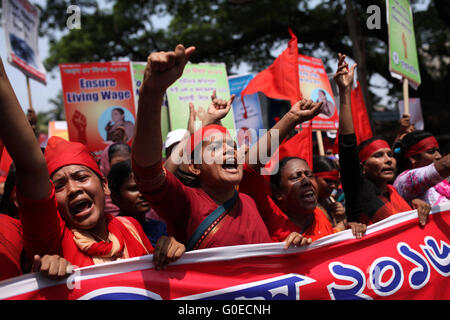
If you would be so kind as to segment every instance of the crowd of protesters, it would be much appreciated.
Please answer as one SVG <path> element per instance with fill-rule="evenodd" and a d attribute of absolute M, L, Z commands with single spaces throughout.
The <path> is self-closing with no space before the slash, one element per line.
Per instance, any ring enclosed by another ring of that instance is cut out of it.
<path fill-rule="evenodd" d="M 127 144 L 128 139 L 119 139 L 106 148 L 97 162 L 82 143 L 51 137 L 44 151 L 39 146 L 30 117 L 24 114 L 0 60 L 0 137 L 13 161 L 3 193 L 0 218 L 0 281 L 36 270 L 56 280 L 69 274 L 74 266 L 80 267 L 151 254 L 156 269 L 164 268 L 188 251 L 215 247 L 274 242 L 284 242 L 284 247 L 305 246 L 322 237 L 349 229 L 356 238 L 363 238 L 367 226 L 401 212 L 417 209 L 419 225 L 425 225 L 432 206 L 446 202 L 450 199 L 450 157 L 441 155 L 438 143 L 431 133 L 416 130 L 402 119 L 403 132 L 398 136 L 393 146 L 381 138 L 375 137 L 357 144 L 352 118 L 350 98 L 356 64 L 350 67 L 340 53 L 334 79 L 339 89 L 340 105 L 338 137 L 339 157 L 314 156 L 313 169 L 305 159 L 293 156 L 279 159 L 278 170 L 270 176 L 270 182 L 260 174 L 265 164 L 258 151 L 263 148 L 271 155 L 272 132 L 276 132 L 279 144 L 303 123 L 310 120 L 323 111 L 323 101 L 300 100 L 264 135 L 253 146 L 239 149 L 221 120 L 230 111 L 234 96 L 227 100 L 219 99 L 213 91 L 209 108 L 202 116 L 200 129 L 194 130 L 195 110 L 191 103 L 187 129 L 181 128 L 169 133 L 164 144 L 161 134 L 161 108 L 165 92 L 183 73 L 184 68 L 195 48 L 178 45 L 174 51 L 153 53 L 149 55 L 139 96 L 139 105 L 132 144 Z"/>

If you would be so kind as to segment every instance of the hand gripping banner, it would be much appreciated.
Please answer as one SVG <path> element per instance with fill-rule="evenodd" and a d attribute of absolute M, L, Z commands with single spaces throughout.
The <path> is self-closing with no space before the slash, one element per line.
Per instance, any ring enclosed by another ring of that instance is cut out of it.
<path fill-rule="evenodd" d="M 93 300 L 116 299 L 177 299 L 262 300 L 297 299 L 307 300 L 386 299 L 393 300 L 450 299 L 450 203 L 442 205 L 434 207 L 425 228 L 419 227 L 416 211 L 400 213 L 370 226 L 362 239 L 355 239 L 348 230 L 325 237 L 306 247 L 285 250 L 282 243 L 273 243 L 205 249 L 186 253 L 183 257 L 163 270 L 153 270 L 151 255 L 76 269 L 70 277 L 58 282 L 49 280 L 36 273 L 21 276 L 0 282 L 0 299 L 89 299 Z"/>

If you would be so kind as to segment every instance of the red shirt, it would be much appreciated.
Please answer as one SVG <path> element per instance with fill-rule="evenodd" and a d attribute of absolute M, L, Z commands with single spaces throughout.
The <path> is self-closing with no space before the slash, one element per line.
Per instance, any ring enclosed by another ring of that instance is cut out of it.
<path fill-rule="evenodd" d="M 165 179 L 161 186 L 157 188 L 150 182 L 156 167 L 146 168 L 139 167 L 134 161 L 133 168 L 139 190 L 151 205 L 155 212 L 166 221 L 168 233 L 173 236 L 179 241 L 186 244 L 196 229 L 205 218 L 215 210 L 218 206 L 203 189 L 187 187 L 180 182 L 171 172 L 167 171 Z M 265 225 L 259 214 L 255 202 L 247 195 L 239 193 L 238 199 L 228 214 L 227 220 L 222 223 L 220 229 L 215 233 L 204 247 L 215 247 L 272 242 Z"/>
<path fill-rule="evenodd" d="M 22 275 L 21 262 L 21 254 L 23 249 L 22 228 L 20 221 L 4 214 L 0 214 L 0 281 L 17 276 Z"/>
<path fill-rule="evenodd" d="M 248 165 L 244 163 L 244 173 L 243 178 L 239 186 L 240 191 L 248 194 L 256 201 L 258 208 L 271 236 L 272 240 L 277 242 L 284 241 L 291 232 L 297 232 L 302 234 L 302 236 L 316 240 L 327 235 L 334 233 L 333 227 L 323 212 L 317 206 L 314 212 L 314 217 L 313 221 L 309 227 L 301 233 L 301 232 L 300 227 L 290 221 L 286 214 L 277 206 L 270 196 L 270 187 L 263 177 L 256 172 Z"/>
<path fill-rule="evenodd" d="M 23 228 L 24 247 L 27 255 L 31 260 L 35 254 L 42 256 L 46 254 L 52 255 L 57 254 L 69 261 L 75 266 L 82 267 L 94 264 L 93 259 L 83 251 L 81 251 L 73 240 L 74 236 L 72 232 L 67 226 L 57 210 L 57 205 L 54 186 L 51 183 L 52 187 L 51 193 L 48 198 L 40 200 L 32 200 L 26 198 L 18 192 L 19 213 Z M 138 232 L 141 239 L 147 250 L 152 254 L 153 248 L 144 233 L 139 223 L 134 219 L 130 217 L 122 217 L 129 220 Z M 142 255 L 146 254 L 144 248 L 142 248 Z"/>

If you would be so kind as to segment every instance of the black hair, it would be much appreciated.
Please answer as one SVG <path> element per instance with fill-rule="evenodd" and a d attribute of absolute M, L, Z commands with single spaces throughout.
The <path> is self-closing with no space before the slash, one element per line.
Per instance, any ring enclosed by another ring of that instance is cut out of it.
<path fill-rule="evenodd" d="M 108 160 L 110 161 L 114 155 L 114 154 L 125 151 L 126 152 L 131 153 L 131 148 L 128 144 L 124 143 L 115 143 L 111 145 L 108 150 Z"/>
<path fill-rule="evenodd" d="M 120 108 L 114 108 L 113 111 L 118 111 L 118 112 L 122 114 L 120 115 L 124 115 L 124 111 Z"/>
<path fill-rule="evenodd" d="M 126 182 L 132 172 L 131 160 L 127 160 L 123 161 L 117 163 L 112 166 L 108 174 L 108 184 L 111 194 L 119 195 L 121 186 Z"/>
<path fill-rule="evenodd" d="M 410 161 L 405 156 L 406 152 L 414 145 L 424 139 L 433 136 L 430 132 L 423 131 L 419 129 L 418 131 L 414 131 L 407 134 L 402 138 L 402 140 L 395 145 L 394 152 L 397 162 L 397 172 L 400 173 L 408 169 L 410 165 Z"/>
<path fill-rule="evenodd" d="M 314 154 L 313 161 L 313 169 L 314 173 L 330 171 L 334 170 L 338 170 L 337 164 L 331 159 L 325 156 L 315 155 Z"/>

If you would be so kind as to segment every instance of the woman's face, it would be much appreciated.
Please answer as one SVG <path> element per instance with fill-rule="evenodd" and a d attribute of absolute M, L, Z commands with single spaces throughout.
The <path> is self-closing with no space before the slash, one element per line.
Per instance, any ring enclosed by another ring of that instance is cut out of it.
<path fill-rule="evenodd" d="M 123 115 L 117 110 L 113 110 L 111 114 L 111 118 L 113 122 L 117 122 L 121 120 L 123 120 L 124 116 L 125 115 Z"/>
<path fill-rule="evenodd" d="M 81 165 L 69 165 L 61 168 L 53 174 L 52 179 L 55 189 L 55 195 L 58 207 L 58 210 L 68 225 L 75 228 L 86 230 L 94 229 L 97 226 L 100 219 L 104 215 L 105 195 L 109 195 L 109 189 L 106 182 L 100 180 L 98 176 L 92 171 L 86 167 Z"/>
<path fill-rule="evenodd" d="M 320 101 L 324 101 L 325 103 L 326 99 L 326 95 L 323 91 L 319 91 L 318 94 L 319 99 Z"/>
<path fill-rule="evenodd" d="M 133 172 L 131 173 L 124 183 L 121 186 L 119 190 L 119 195 L 118 199 L 115 199 L 122 213 L 132 216 L 138 216 L 144 214 L 150 210 L 150 206 L 148 202 L 144 199 L 141 193 L 139 192 L 138 187 L 135 181 Z"/>
<path fill-rule="evenodd" d="M 413 168 L 418 168 L 423 167 L 429 165 L 434 162 L 440 160 L 442 157 L 438 149 L 439 148 L 433 147 L 410 158 Z"/>
<path fill-rule="evenodd" d="M 202 144 L 202 158 L 201 164 L 195 166 L 200 169 L 199 175 L 200 183 L 206 186 L 215 187 L 222 186 L 233 187 L 241 181 L 243 173 L 243 168 L 238 159 L 239 154 L 238 153 L 236 144 L 229 134 L 218 132 L 209 136 Z"/>
<path fill-rule="evenodd" d="M 317 205 L 317 196 L 313 184 L 314 177 L 313 173 L 306 162 L 300 159 L 292 159 L 287 162 L 281 170 L 280 185 L 280 194 L 276 196 L 280 207 L 285 212 L 293 212 L 296 214 L 309 214 L 313 212 Z"/>
<path fill-rule="evenodd" d="M 338 182 L 339 181 L 329 179 L 325 179 L 321 177 L 316 177 L 317 184 L 318 188 L 318 199 L 321 200 L 325 199 L 330 197 L 333 190 L 337 188 Z"/>
<path fill-rule="evenodd" d="M 396 161 L 394 157 L 393 151 L 389 148 L 384 148 L 378 150 L 371 155 L 363 164 L 363 172 L 368 179 L 372 181 L 376 184 L 382 184 L 391 182 L 394 178 L 395 174 Z"/>

